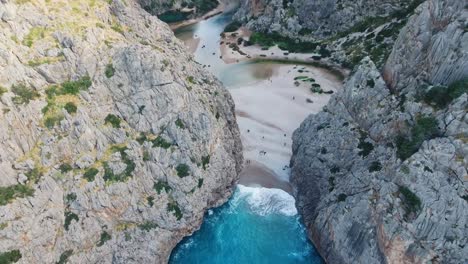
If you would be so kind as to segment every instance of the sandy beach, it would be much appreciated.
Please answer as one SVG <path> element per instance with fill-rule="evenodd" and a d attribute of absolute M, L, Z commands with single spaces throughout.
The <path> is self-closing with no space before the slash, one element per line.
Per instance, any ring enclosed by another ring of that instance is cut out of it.
<path fill-rule="evenodd" d="M 251 32 L 244 28 L 239 29 L 236 36 L 232 36 L 229 32 L 226 37 L 221 39 L 220 34 L 229 21 L 221 15 L 179 30 L 178 35 L 186 44 L 195 55 L 195 59 L 220 79 L 232 95 L 236 105 L 236 114 L 244 148 L 245 168 L 240 177 L 240 183 L 247 186 L 260 186 L 268 188 L 278 188 L 290 193 L 289 177 L 290 173 L 289 164 L 292 153 L 292 133 L 308 115 L 319 112 L 329 101 L 331 94 L 312 92 L 312 85 L 319 85 L 322 91 L 334 92 L 341 88 L 342 84 L 340 77 L 325 69 L 308 65 L 295 65 L 291 61 L 311 62 L 313 54 L 303 54 L 287 53 L 274 46 L 266 51 L 257 46 L 240 47 L 245 56 L 230 48 L 228 43 L 237 43 L 237 37 L 242 36 L 247 39 Z M 272 61 L 256 62 L 256 58 L 289 60 L 292 64 L 280 63 Z"/>
<path fill-rule="evenodd" d="M 335 91 L 340 88 L 341 82 L 338 78 L 322 69 L 308 66 L 282 65 L 278 64 L 274 66 L 273 74 L 270 78 L 239 87 L 229 89 L 236 103 L 236 113 L 244 147 L 244 156 L 247 162 L 253 162 L 261 164 L 270 169 L 280 181 L 289 181 L 289 164 L 292 142 L 291 137 L 293 132 L 308 115 L 319 112 L 328 101 L 331 95 L 314 93 L 310 91 L 311 83 L 300 81 L 298 86 L 295 85 L 295 78 L 302 76 L 315 79 L 315 83 L 319 84 L 324 91 Z"/>

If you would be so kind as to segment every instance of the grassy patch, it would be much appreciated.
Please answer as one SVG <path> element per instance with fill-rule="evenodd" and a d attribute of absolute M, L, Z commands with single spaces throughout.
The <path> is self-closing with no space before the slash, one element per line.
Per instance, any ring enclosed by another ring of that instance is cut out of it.
<path fill-rule="evenodd" d="M 436 137 L 440 134 L 437 120 L 432 117 L 418 117 L 416 120 L 416 124 L 412 127 L 410 135 L 407 136 L 403 135 L 399 135 L 396 139 L 397 155 L 401 160 L 405 160 L 418 151 L 420 147 L 425 140 L 429 140 Z"/>
<path fill-rule="evenodd" d="M 34 189 L 26 185 L 22 185 L 19 184 L 5 187 L 0 187 L 0 206 L 6 205 L 12 201 L 17 198 L 23 198 L 28 196 L 32 196 L 34 193 Z"/>
<path fill-rule="evenodd" d="M 180 164 L 176 167 L 177 175 L 182 178 L 188 176 L 190 172 L 190 167 L 186 164 Z"/>
<path fill-rule="evenodd" d="M 33 100 L 39 97 L 39 93 L 37 91 L 23 83 L 19 83 L 21 84 L 14 85 L 11 87 L 11 91 L 16 95 L 12 98 L 13 101 L 16 105 L 27 104 L 32 100 Z"/>
<path fill-rule="evenodd" d="M 29 32 L 24 38 L 22 42 L 22 44 L 28 47 L 32 47 L 32 46 L 36 40 L 41 39 L 45 37 L 45 28 L 43 27 L 33 27 Z"/>

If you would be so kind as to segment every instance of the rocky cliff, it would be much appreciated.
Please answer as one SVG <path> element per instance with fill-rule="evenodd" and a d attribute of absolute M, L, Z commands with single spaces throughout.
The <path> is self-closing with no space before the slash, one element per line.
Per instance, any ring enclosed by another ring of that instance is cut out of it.
<path fill-rule="evenodd" d="M 243 0 L 239 9 L 234 17 L 252 30 L 263 35 L 271 35 L 273 40 L 279 36 L 283 37 L 276 42 L 280 47 L 285 42 L 292 42 L 304 47 L 310 46 L 310 42 L 315 43 L 317 48 L 314 58 L 324 60 L 328 63 L 339 64 L 347 68 L 354 68 L 365 56 L 370 56 L 378 68 L 382 67 L 402 27 L 406 24 L 408 19 L 422 0 L 380 0 L 366 1 L 344 0 L 290 0 L 286 1 L 274 0 Z M 288 49 L 293 53 L 295 50 Z"/>
<path fill-rule="evenodd" d="M 298 208 L 302 215 L 311 238 L 321 254 L 328 263 L 466 263 L 468 254 L 468 176 L 467 172 L 468 158 L 468 58 L 467 9 L 462 0 L 428 0 L 420 6 L 400 33 L 382 73 L 369 58 L 363 59 L 346 81 L 343 90 L 335 95 L 323 111 L 307 118 L 293 136 L 292 180 L 295 190 Z"/>
<path fill-rule="evenodd" d="M 299 32 L 306 34 L 311 34 L 316 37 L 321 38 L 328 37 L 350 29 L 357 24 L 364 21 L 370 17 L 386 17 L 395 12 L 404 10 L 411 1 L 399 0 L 377 0 L 367 1 L 361 0 L 357 1 L 343 0 L 345 1 L 329 0 L 262 0 L 242 0 L 241 5 L 235 17 L 239 20 L 245 22 L 251 28 L 256 31 L 274 31 L 291 36 L 300 34 Z"/>
<path fill-rule="evenodd" d="M 223 203 L 231 193 L 242 164 L 241 144 L 231 97 L 215 78 L 198 66 L 166 25 L 143 10 L 135 0 L 84 1 L 0 0 L 0 9 L 0 259 L 1 263 L 127 263 L 165 263 L 172 249 L 181 239 L 199 227 L 206 209 Z"/>
<path fill-rule="evenodd" d="M 166 22 L 177 22 L 201 16 L 216 8 L 219 4 L 218 0 L 152 0 L 137 0 L 144 9 L 152 14 L 156 15 L 162 20 Z"/>

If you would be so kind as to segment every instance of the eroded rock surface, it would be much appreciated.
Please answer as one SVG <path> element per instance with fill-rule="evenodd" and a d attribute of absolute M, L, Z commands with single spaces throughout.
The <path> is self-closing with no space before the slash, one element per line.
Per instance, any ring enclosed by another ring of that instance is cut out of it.
<path fill-rule="evenodd" d="M 0 4 L 0 96 L 0 252 L 19 259 L 19 263 L 55 263 L 59 261 L 73 263 L 165 263 L 176 243 L 199 227 L 206 209 L 221 204 L 229 197 L 238 178 L 242 162 L 241 145 L 232 98 L 216 79 L 196 64 L 167 26 L 143 10 L 136 1 L 46 1 L 40 0 L 15 2 L 2 0 Z"/>
<path fill-rule="evenodd" d="M 303 217 L 311 238 L 326 261 L 332 263 L 466 263 L 468 254 L 467 240 L 468 228 L 468 176 L 467 172 L 468 154 L 468 133 L 467 56 L 466 9 L 461 1 L 429 0 L 416 9 L 416 13 L 400 34 L 382 74 L 369 58 L 365 58 L 346 81 L 343 90 L 334 96 L 323 112 L 307 118 L 293 135 L 292 182 L 296 189 L 297 206 Z M 459 88 L 457 96 L 449 97 L 446 91 L 454 91 L 455 87 Z M 441 89 L 437 97 L 430 93 L 433 89 Z M 445 95 L 447 100 L 439 101 Z"/>

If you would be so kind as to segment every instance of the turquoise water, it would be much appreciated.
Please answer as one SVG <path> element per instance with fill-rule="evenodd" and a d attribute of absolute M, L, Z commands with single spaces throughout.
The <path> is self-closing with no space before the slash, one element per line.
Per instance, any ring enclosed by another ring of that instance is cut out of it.
<path fill-rule="evenodd" d="M 191 236 L 186 238 L 173 250 L 169 263 L 176 264 L 279 264 L 324 263 L 308 239 L 305 229 L 296 210 L 294 198 L 282 190 L 257 187 L 247 187 L 239 185 L 231 199 L 221 207 L 210 210 L 206 214 L 201 228 Z M 268 65 L 245 62 L 226 65 L 219 57 L 220 34 L 224 28 L 231 20 L 232 12 L 227 12 L 196 24 L 182 28 L 176 31 L 176 36 L 183 40 L 194 37 L 200 39 L 199 47 L 195 53 L 195 60 L 204 66 L 222 81 L 228 89 L 245 85 L 256 80 L 270 78 L 264 72 Z"/>
<path fill-rule="evenodd" d="M 211 264 L 257 263 L 261 264 L 324 263 L 308 240 L 294 205 L 294 198 L 285 192 L 277 189 L 270 189 L 254 187 L 247 187 L 239 185 L 234 195 L 225 205 L 209 211 L 200 230 L 182 241 L 173 252 L 169 263 L 176 264 L 196 263 Z"/>

